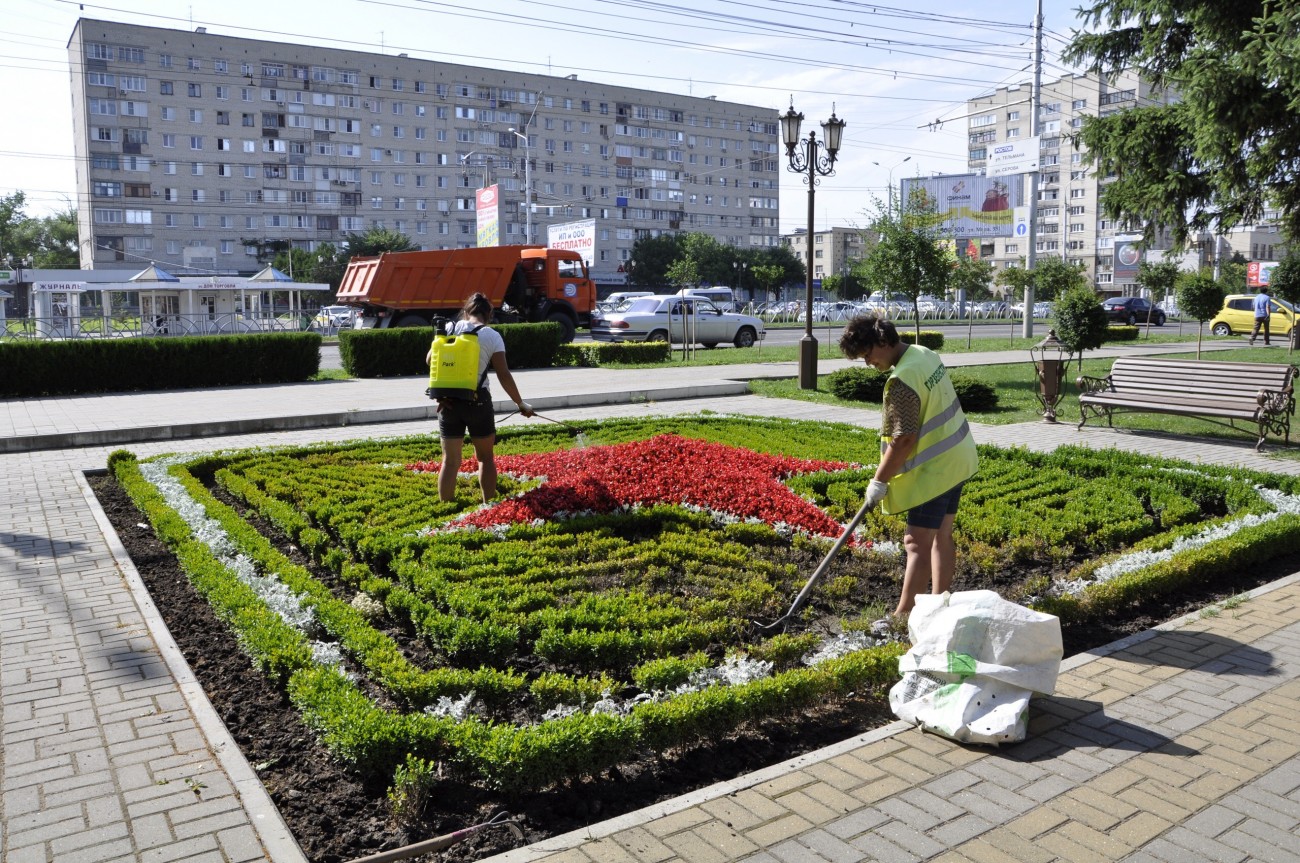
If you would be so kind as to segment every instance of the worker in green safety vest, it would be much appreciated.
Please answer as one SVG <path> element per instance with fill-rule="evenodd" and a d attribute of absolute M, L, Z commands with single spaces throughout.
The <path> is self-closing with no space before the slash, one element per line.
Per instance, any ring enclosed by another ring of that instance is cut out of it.
<path fill-rule="evenodd" d="M 976 447 L 967 421 L 946 369 L 936 353 L 924 347 L 901 342 L 893 322 L 872 313 L 853 318 L 846 327 L 839 346 L 847 358 L 862 359 L 880 371 L 891 373 L 884 390 L 881 459 L 865 496 L 872 505 L 880 503 L 885 514 L 908 513 L 904 543 L 907 557 L 902 591 L 894 616 L 906 615 L 913 607 L 916 595 L 928 585 L 936 595 L 950 590 L 955 572 L 956 552 L 953 527 L 963 485 L 977 470 Z M 887 632 L 895 623 L 885 619 L 874 628 Z"/>

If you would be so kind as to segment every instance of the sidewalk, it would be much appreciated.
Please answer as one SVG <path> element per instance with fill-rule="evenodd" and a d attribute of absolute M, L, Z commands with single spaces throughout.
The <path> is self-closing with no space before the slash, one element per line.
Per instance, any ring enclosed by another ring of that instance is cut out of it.
<path fill-rule="evenodd" d="M 1300 694 L 1300 574 L 1271 585 L 1236 607 L 1187 619 L 1067 663 L 1055 697 L 1034 701 L 1032 739 L 1005 751 L 972 750 L 897 725 L 728 783 L 495 858 L 496 862 L 717 861 L 995 860 L 1296 860 L 1300 814 L 1300 747 L 1292 722 Z M 105 435 L 83 447 L 0 453 L 0 858 L 7 863 L 169 860 L 294 863 L 303 859 L 260 784 L 177 654 L 116 540 L 105 535 L 81 472 L 102 467 L 123 433 L 154 435 L 129 448 L 142 455 L 430 432 L 432 424 L 418 380 L 398 379 L 0 403 L 0 433 L 53 445 L 56 435 Z M 813 418 L 876 426 L 879 413 L 752 397 L 706 368 L 643 375 L 590 369 L 518 372 L 522 391 L 549 416 L 577 423 L 602 417 L 715 411 Z M 1063 443 L 1131 449 L 1297 474 L 1300 463 L 1257 456 L 1249 446 L 1189 442 L 1182 452 L 1166 438 L 1035 423 L 974 429 L 978 441 L 1050 449 Z M 295 423 L 297 427 L 228 434 L 232 423 Z M 363 429 L 332 420 L 355 413 L 372 425 Z M 675 398 L 694 386 L 708 397 Z M 737 367 L 719 367 L 719 374 L 743 378 Z M 384 411 L 427 412 L 380 419 Z"/>

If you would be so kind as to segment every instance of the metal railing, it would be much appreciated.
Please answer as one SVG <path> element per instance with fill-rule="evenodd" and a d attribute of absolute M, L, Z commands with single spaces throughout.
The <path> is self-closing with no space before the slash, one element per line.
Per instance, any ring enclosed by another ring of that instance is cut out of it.
<path fill-rule="evenodd" d="M 231 313 L 186 315 L 176 314 L 157 315 L 119 314 L 108 316 L 82 317 L 75 322 L 66 317 L 6 319 L 0 322 L 0 339 L 15 340 L 54 340 L 220 335 L 275 332 L 314 331 L 329 335 L 337 333 L 339 325 L 321 326 L 313 312 L 284 313 L 248 315 Z"/>

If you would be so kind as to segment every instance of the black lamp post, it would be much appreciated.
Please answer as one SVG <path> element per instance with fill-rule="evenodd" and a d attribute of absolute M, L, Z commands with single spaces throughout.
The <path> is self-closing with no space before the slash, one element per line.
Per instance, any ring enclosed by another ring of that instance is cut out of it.
<path fill-rule="evenodd" d="M 741 288 L 743 288 L 743 276 L 744 272 L 748 267 L 748 262 L 733 261 L 733 268 L 736 272 L 736 279 L 735 298 L 737 303 L 742 302 Z"/>
<path fill-rule="evenodd" d="M 800 127 L 805 115 L 796 112 L 792 103 L 788 112 L 780 117 L 783 141 L 787 151 L 790 171 L 806 175 L 804 181 L 808 186 L 807 248 L 805 315 L 805 334 L 800 343 L 799 366 L 799 385 L 801 389 L 817 389 L 817 342 L 813 334 L 812 308 L 813 302 L 813 246 L 815 189 L 820 177 L 834 174 L 834 164 L 840 147 L 845 121 L 838 119 L 833 111 L 830 119 L 822 123 L 824 155 L 819 154 L 819 144 L 814 130 L 810 130 L 806 138 L 800 140 Z"/>

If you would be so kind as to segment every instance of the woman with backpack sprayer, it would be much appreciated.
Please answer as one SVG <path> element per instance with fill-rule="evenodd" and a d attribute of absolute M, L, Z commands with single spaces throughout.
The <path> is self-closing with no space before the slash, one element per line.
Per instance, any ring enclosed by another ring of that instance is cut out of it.
<path fill-rule="evenodd" d="M 493 371 L 505 392 L 515 403 L 523 417 L 535 416 L 531 406 L 523 400 L 507 364 L 504 340 L 499 333 L 489 327 L 493 312 L 491 302 L 480 292 L 468 297 L 457 321 L 449 327 L 448 335 L 468 344 L 467 336 L 477 340 L 476 386 L 440 386 L 439 369 L 434 367 L 435 357 L 442 347 L 454 344 L 457 340 L 438 336 L 425 359 L 431 365 L 430 396 L 439 399 L 439 430 L 443 455 L 438 481 L 440 499 L 446 503 L 454 500 L 457 477 L 462 460 L 463 441 L 467 429 L 479 463 L 478 477 L 484 503 L 490 501 L 497 494 L 497 473 L 494 457 L 496 429 L 492 397 L 486 381 L 489 368 Z"/>

